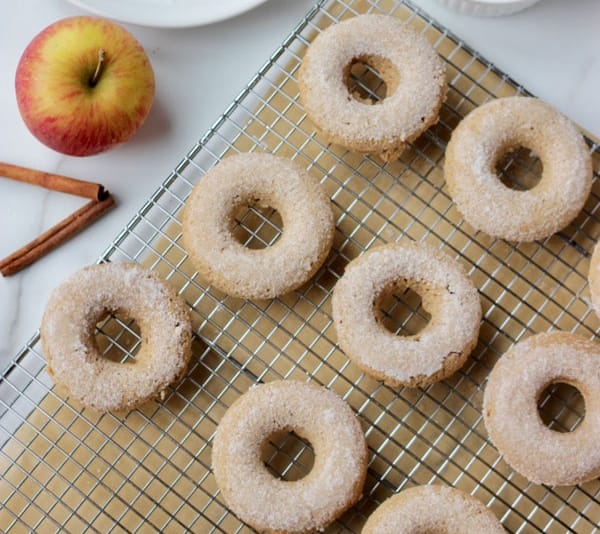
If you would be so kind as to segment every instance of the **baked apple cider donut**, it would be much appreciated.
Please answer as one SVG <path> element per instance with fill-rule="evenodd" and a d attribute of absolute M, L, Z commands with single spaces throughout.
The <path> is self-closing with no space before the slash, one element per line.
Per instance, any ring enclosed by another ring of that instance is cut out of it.
<path fill-rule="evenodd" d="M 129 410 L 149 400 L 162 397 L 168 385 L 178 381 L 186 371 L 191 355 L 191 325 L 186 305 L 172 288 L 150 271 L 135 264 L 125 263 L 110 263 L 86 267 L 70 276 L 53 291 L 44 312 L 41 328 L 41 340 L 49 374 L 55 382 L 65 387 L 70 396 L 85 406 L 102 412 L 109 411 Z M 103 357 L 99 350 L 94 336 L 97 323 L 109 314 L 122 311 L 137 322 L 141 332 L 142 342 L 133 362 L 118 363 Z"/>
<path fill-rule="evenodd" d="M 446 96 L 447 86 L 444 63 L 424 36 L 408 24 L 395 17 L 383 15 L 360 15 L 331 26 L 317 36 L 307 49 L 298 76 L 300 97 L 307 114 L 319 131 L 331 142 L 361 153 L 376 155 L 385 161 L 393 161 L 399 157 L 407 143 L 415 139 L 437 121 L 440 108 Z M 366 64 L 378 72 L 386 85 L 386 97 L 376 103 L 350 92 L 351 69 L 357 63 Z"/>
<path fill-rule="evenodd" d="M 332 246 L 335 226 L 331 202 L 317 180 L 304 169 L 292 161 L 268 154 L 246 153 L 227 157 L 214 166 L 195 186 L 185 206 L 183 216 L 183 242 L 196 268 L 207 281 L 228 295 L 251 299 L 273 298 L 291 291 L 306 283 L 321 266 Z M 250 249 L 237 240 L 232 232 L 239 209 L 249 206 L 270 207 L 278 211 L 283 222 L 283 232 L 274 244 L 263 249 Z"/>
<path fill-rule="evenodd" d="M 477 342 L 482 312 L 480 299 L 476 288 L 458 263 L 444 253 L 424 243 L 404 242 L 373 248 L 348 264 L 342 277 L 335 286 L 332 301 L 334 323 L 340 348 L 365 372 L 391 386 L 423 387 L 449 376 L 461 367 Z M 424 329 L 412 336 L 398 336 L 387 330 L 383 324 L 379 304 L 387 294 L 409 288 L 421 297 L 423 307 L 432 317 Z"/>
<path fill-rule="evenodd" d="M 438 485 L 423 485 L 404 490 L 387 499 L 372 513 L 363 527 L 362 534 L 407 534 L 428 533 L 451 534 L 455 533 L 504 534 L 506 533 L 497 517 L 477 499 L 467 493 L 450 487 Z"/>
<path fill-rule="evenodd" d="M 296 381 L 281 380 L 253 387 L 233 403 L 219 423 L 212 446 L 212 464 L 217 484 L 226 503 L 239 518 L 259 531 L 286 533 L 312 532 L 321 530 L 358 501 L 365 481 L 368 457 L 365 435 L 351 407 L 333 392 L 323 387 Z M 273 435 L 292 431 L 310 442 L 314 451 L 314 464 L 308 474 L 299 480 L 291 481 L 280 480 L 268 471 L 261 457 L 263 448 Z"/>
<path fill-rule="evenodd" d="M 592 179 L 591 155 L 582 135 L 572 122 L 549 105 L 537 99 L 528 97 L 509 97 L 491 101 L 470 112 L 453 132 L 446 150 L 444 172 L 450 195 L 464 218 L 472 227 L 491 236 L 517 242 L 528 242 L 545 238 L 566 227 L 582 209 L 591 191 Z M 522 145 L 538 154 L 543 167 L 541 180 L 530 190 L 515 190 L 503 184 L 496 173 L 495 167 L 501 157 Z"/>
<path fill-rule="evenodd" d="M 490 438 L 507 463 L 515 470 L 532 482 L 560 486 L 577 484 L 600 477 L 600 343 L 570 333 L 554 332 L 535 335 L 515 345 L 499 359 L 489 376 L 483 399 L 484 422 Z M 538 400 L 546 388 L 553 383 L 564 383 L 575 387 L 581 394 L 585 402 L 585 416 L 577 428 L 570 432 L 561 432 L 553 430 L 544 424 L 538 412 Z"/>

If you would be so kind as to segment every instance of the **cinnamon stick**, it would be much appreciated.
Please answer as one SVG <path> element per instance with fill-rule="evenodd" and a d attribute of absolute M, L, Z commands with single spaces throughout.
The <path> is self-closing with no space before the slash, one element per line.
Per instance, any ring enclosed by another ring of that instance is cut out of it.
<path fill-rule="evenodd" d="M 4 277 L 14 274 L 43 256 L 86 227 L 114 206 L 114 198 L 106 191 L 101 200 L 93 200 L 82 207 L 29 243 L 4 259 L 0 261 L 0 272 Z"/>
<path fill-rule="evenodd" d="M 27 168 L 16 165 L 0 162 L 0 175 L 17 181 L 28 183 L 46 188 L 54 191 L 58 191 L 83 197 L 98 201 L 102 200 L 109 194 L 101 184 L 84 181 L 60 175 Z"/>

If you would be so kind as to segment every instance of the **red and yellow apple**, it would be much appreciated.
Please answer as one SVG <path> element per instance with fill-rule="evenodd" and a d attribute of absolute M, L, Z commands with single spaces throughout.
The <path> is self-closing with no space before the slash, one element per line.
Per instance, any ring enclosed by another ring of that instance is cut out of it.
<path fill-rule="evenodd" d="M 108 20 L 83 16 L 63 19 L 47 27 L 34 38 L 24 51 L 17 68 L 15 82 L 17 101 L 22 118 L 33 135 L 46 145 L 59 152 L 76 156 L 85 156 L 99 153 L 128 140 L 146 119 L 154 98 L 155 87 L 154 74 L 149 58 L 138 41 L 124 28 Z"/>

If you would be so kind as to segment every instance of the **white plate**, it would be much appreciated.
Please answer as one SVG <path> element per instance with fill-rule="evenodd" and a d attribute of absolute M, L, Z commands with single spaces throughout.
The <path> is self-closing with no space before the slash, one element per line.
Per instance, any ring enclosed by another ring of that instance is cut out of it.
<path fill-rule="evenodd" d="M 171 28 L 197 26 L 215 22 L 235 16 L 253 8 L 267 0 L 68 0 L 74 4 L 97 15 L 103 16 L 124 22 L 147 26 Z"/>
<path fill-rule="evenodd" d="M 535 4 L 538 0 L 437 0 L 442 4 L 463 14 L 481 16 L 499 16 L 512 14 L 525 9 Z"/>

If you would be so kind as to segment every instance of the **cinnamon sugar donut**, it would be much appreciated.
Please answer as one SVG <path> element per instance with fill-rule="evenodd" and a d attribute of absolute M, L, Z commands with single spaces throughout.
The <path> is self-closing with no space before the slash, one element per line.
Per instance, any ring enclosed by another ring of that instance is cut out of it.
<path fill-rule="evenodd" d="M 331 26 L 317 36 L 307 49 L 298 76 L 301 100 L 308 115 L 318 130 L 330 141 L 361 153 L 377 155 L 385 161 L 392 161 L 399 157 L 407 143 L 415 139 L 437 120 L 447 89 L 444 63 L 424 36 L 408 24 L 392 16 L 370 14 L 360 15 Z M 387 85 L 387 96 L 376 104 L 349 93 L 350 69 L 357 63 L 365 63 L 376 70 Z"/>
<path fill-rule="evenodd" d="M 532 482 L 550 485 L 573 485 L 600 477 L 600 344 L 571 333 L 554 332 L 535 335 L 515 345 L 499 359 L 489 376 L 484 394 L 483 407 L 484 422 L 491 440 L 510 466 Z M 551 429 L 544 424 L 538 412 L 538 399 L 545 389 L 553 383 L 566 383 L 578 389 L 585 401 L 585 416 L 575 431 L 562 433 Z"/>
<path fill-rule="evenodd" d="M 213 442 L 212 463 L 217 484 L 226 503 L 239 518 L 259 531 L 284 533 L 291 532 L 310 532 L 322 529 L 359 500 L 366 476 L 367 460 L 367 448 L 365 436 L 351 407 L 334 393 L 322 387 L 302 382 L 281 380 L 252 388 L 233 403 L 220 422 Z M 286 481 L 275 478 L 267 469 L 261 458 L 262 449 L 270 437 L 279 433 L 293 431 L 310 442 L 314 451 L 314 465 L 305 477 L 295 481 Z"/>
<path fill-rule="evenodd" d="M 475 109 L 456 127 L 446 150 L 444 172 L 450 195 L 466 221 L 477 230 L 511 241 L 532 241 L 545 238 L 567 226 L 581 210 L 591 190 L 592 178 L 591 156 L 583 137 L 572 122 L 549 105 L 535 98 L 523 97 L 510 97 L 494 100 Z M 514 190 L 504 185 L 497 176 L 495 165 L 503 155 L 520 146 L 524 146 L 534 151 L 539 157 L 543 166 L 542 178 L 537 185 L 526 191 Z"/>
<path fill-rule="evenodd" d="M 505 531 L 496 516 L 477 499 L 465 492 L 449 487 L 438 485 L 423 485 L 401 491 L 383 502 L 368 519 L 363 528 L 362 534 L 373 534 L 458 533 L 503 534 Z"/>
<path fill-rule="evenodd" d="M 111 263 L 85 267 L 69 277 L 53 291 L 44 312 L 41 328 L 41 340 L 49 374 L 56 383 L 63 385 L 71 396 L 83 405 L 103 412 L 110 411 L 129 410 L 151 399 L 163 396 L 168 385 L 180 379 L 186 371 L 191 355 L 191 324 L 185 304 L 172 288 L 150 271 L 134 264 L 124 263 Z M 99 350 L 94 336 L 97 323 L 108 313 L 122 311 L 136 321 L 140 328 L 142 339 L 140 349 L 135 355 L 135 362 L 118 363 L 104 358 Z"/>
<path fill-rule="evenodd" d="M 589 288 L 592 306 L 597 316 L 600 317 L 600 243 L 596 243 L 593 252 L 590 263 L 588 278 Z"/>
<path fill-rule="evenodd" d="M 391 386 L 423 387 L 448 376 L 461 367 L 477 342 L 482 310 L 478 292 L 459 264 L 444 253 L 424 243 L 405 242 L 385 245 L 370 250 L 351 262 L 334 288 L 332 303 L 334 323 L 340 348 L 364 371 Z M 414 290 L 421 298 L 423 308 L 431 314 L 431 319 L 424 329 L 412 336 L 397 336 L 387 330 L 381 322 L 382 317 L 378 304 L 389 292 L 408 289 Z"/>
<path fill-rule="evenodd" d="M 335 226 L 331 203 L 318 181 L 296 163 L 268 154 L 248 153 L 227 157 L 210 170 L 195 186 L 186 204 L 183 215 L 183 242 L 196 268 L 207 281 L 229 295 L 251 299 L 273 298 L 298 288 L 310 279 L 320 267 L 331 249 Z M 283 221 L 283 233 L 273 245 L 259 250 L 249 249 L 236 240 L 232 232 L 237 211 L 244 206 L 272 207 L 278 211 Z"/>

